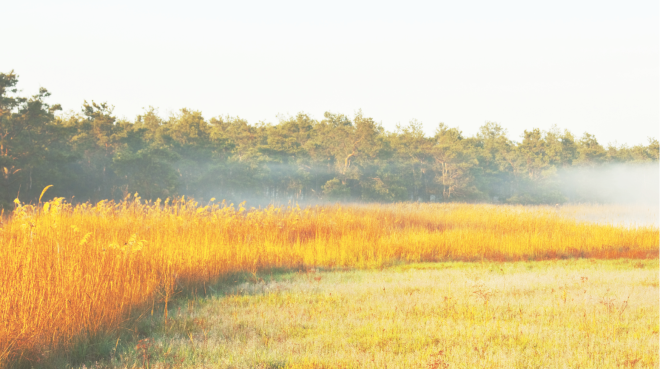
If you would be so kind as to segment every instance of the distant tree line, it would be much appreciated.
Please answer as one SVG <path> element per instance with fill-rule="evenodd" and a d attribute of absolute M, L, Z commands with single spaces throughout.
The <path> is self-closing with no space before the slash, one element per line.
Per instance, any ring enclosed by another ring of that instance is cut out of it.
<path fill-rule="evenodd" d="M 236 202 L 251 198 L 278 201 L 366 201 L 370 202 L 415 201 L 483 201 L 534 204 L 566 202 L 556 172 L 569 167 L 595 167 L 610 163 L 633 163 L 658 162 L 659 150 L 658 140 L 650 138 L 647 146 L 603 146 L 588 132 L 578 138 L 568 131 L 532 129 L 524 132 L 521 141 L 510 140 L 503 126 L 491 122 L 484 124 L 474 137 L 464 136 L 460 130 L 441 123 L 430 138 L 423 133 L 421 123 L 414 121 L 391 132 L 360 112 L 352 118 L 342 114 L 326 113 L 320 121 L 302 113 L 273 124 L 262 123 L 250 124 L 241 118 L 225 117 L 205 119 L 199 111 L 184 109 L 164 119 L 152 107 L 131 121 L 115 118 L 111 105 L 85 101 L 78 115 L 56 115 L 61 105 L 49 105 L 44 100 L 51 94 L 43 87 L 32 97 L 17 97 L 18 75 L 0 73 L 0 205 L 8 209 L 17 195 L 23 201 L 35 201 L 45 186 L 53 184 L 47 197 L 61 196 L 79 201 L 118 199 L 136 192 L 145 200 L 183 195 L 204 199 L 214 197 Z"/>

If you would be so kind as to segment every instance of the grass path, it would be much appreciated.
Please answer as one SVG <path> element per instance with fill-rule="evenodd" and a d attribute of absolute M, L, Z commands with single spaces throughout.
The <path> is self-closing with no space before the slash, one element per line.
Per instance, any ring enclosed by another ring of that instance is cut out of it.
<path fill-rule="evenodd" d="M 141 332 L 147 337 L 139 342 L 117 342 L 111 360 L 86 364 L 85 368 L 175 368 L 563 368 L 641 368 L 658 367 L 659 311 L 658 260 L 569 260 L 507 263 L 438 263 L 400 265 L 380 270 L 321 271 L 315 270 L 245 275 L 207 289 L 207 296 L 181 302 L 169 311 L 169 318 L 164 324 L 162 314 L 142 321 Z"/>

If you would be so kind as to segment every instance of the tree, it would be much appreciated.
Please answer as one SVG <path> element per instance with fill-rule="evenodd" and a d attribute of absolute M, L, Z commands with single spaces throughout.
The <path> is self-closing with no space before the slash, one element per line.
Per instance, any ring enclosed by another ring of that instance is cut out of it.
<path fill-rule="evenodd" d="M 146 199 L 166 198 L 176 194 L 179 183 L 179 178 L 172 164 L 180 159 L 179 155 L 168 147 L 156 141 L 148 142 L 144 140 L 147 129 L 137 126 L 127 131 L 123 147 L 117 150 L 112 160 L 112 168 L 116 174 L 125 184 L 123 191 L 123 196 L 136 192 Z"/>
<path fill-rule="evenodd" d="M 461 132 L 456 128 L 449 128 L 444 123 L 440 123 L 437 129 L 434 137 L 435 145 L 431 151 L 435 161 L 437 175 L 436 180 L 441 186 L 441 194 L 444 201 L 451 201 L 455 199 L 474 199 L 482 197 L 481 193 L 475 186 L 472 170 L 478 163 L 475 153 L 475 148 L 471 142 L 464 140 Z"/>
<path fill-rule="evenodd" d="M 35 201 L 45 185 L 55 185 L 46 196 L 65 196 L 80 201 L 123 198 L 128 193 L 138 192 L 145 200 L 182 195 L 203 199 L 214 197 L 237 202 L 250 198 L 253 202 L 319 199 L 384 202 L 413 200 L 434 201 L 488 201 L 532 204 L 561 202 L 566 194 L 575 198 L 586 198 L 574 188 L 560 187 L 558 172 L 581 166 L 580 174 L 607 163 L 658 163 L 658 139 L 650 138 L 648 144 L 631 146 L 610 144 L 604 149 L 592 134 L 586 133 L 578 140 L 567 130 L 561 131 L 555 126 L 546 132 L 539 129 L 526 130 L 518 142 L 508 139 L 506 130 L 498 123 L 486 122 L 475 136 L 464 136 L 459 129 L 440 124 L 432 137 L 425 135 L 421 122 L 414 120 L 392 132 L 386 132 L 380 124 L 360 111 L 352 119 L 345 115 L 326 112 L 320 121 L 304 113 L 282 118 L 275 124 L 260 122 L 252 124 L 238 117 L 221 116 L 206 120 L 200 111 L 184 109 L 164 119 L 151 106 L 133 120 L 115 118 L 111 104 L 85 101 L 77 114 L 54 115 L 61 107 L 45 103 L 50 93 L 43 88 L 33 97 L 19 97 L 18 76 L 13 72 L 0 74 L 0 206 L 9 208 L 19 192 L 22 200 Z"/>
<path fill-rule="evenodd" d="M 404 182 L 411 200 L 421 198 L 428 200 L 433 192 L 430 187 L 435 176 L 433 170 L 434 157 L 432 148 L 434 144 L 433 139 L 425 136 L 422 127 L 422 123 L 416 120 L 411 120 L 407 126 L 397 126 L 397 135 L 393 136 L 393 144 L 396 151 L 398 160 L 402 163 L 401 173 L 404 177 Z"/>
<path fill-rule="evenodd" d="M 599 144 L 595 136 L 586 132 L 585 132 L 582 138 L 579 140 L 577 149 L 578 153 L 578 157 L 574 164 L 593 167 L 604 162 L 606 155 L 605 149 Z"/>
<path fill-rule="evenodd" d="M 0 199 L 5 205 L 18 195 L 21 190 L 27 198 L 33 196 L 43 188 L 40 183 L 35 182 L 35 170 L 45 164 L 48 160 L 49 124 L 54 120 L 54 112 L 62 108 L 58 105 L 49 106 L 43 100 L 51 95 L 45 88 L 40 88 L 39 93 L 29 98 L 9 96 L 17 93 L 18 77 L 13 71 L 7 74 L 0 73 Z"/>
<path fill-rule="evenodd" d="M 121 140 L 125 135 L 126 124 L 119 126 L 115 124 L 117 120 L 113 113 L 114 108 L 110 104 L 84 101 L 82 108 L 82 114 L 70 117 L 66 125 L 75 127 L 76 131 L 70 139 L 71 149 L 79 155 L 74 169 L 79 179 L 75 185 L 75 194 L 81 199 L 96 201 L 120 197 L 122 184 L 111 169 L 114 154 L 121 145 Z"/>
<path fill-rule="evenodd" d="M 495 201 L 501 201 L 513 195 L 515 191 L 515 178 L 519 171 L 516 161 L 516 149 L 513 143 L 506 137 L 507 131 L 499 124 L 492 122 L 488 122 L 481 127 L 475 138 L 475 144 L 478 163 L 478 169 L 475 173 L 475 180 L 477 188 L 491 199 Z"/>

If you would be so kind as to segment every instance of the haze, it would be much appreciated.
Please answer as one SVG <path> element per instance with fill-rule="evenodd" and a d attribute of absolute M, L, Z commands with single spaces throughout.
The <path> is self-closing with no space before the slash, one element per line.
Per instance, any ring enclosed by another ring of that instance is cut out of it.
<path fill-rule="evenodd" d="M 658 163 L 636 164 L 627 164 L 613 164 L 596 167 L 574 167 L 559 171 L 557 180 L 563 193 L 569 201 L 586 202 L 594 204 L 602 204 L 602 209 L 595 206 L 571 206 L 563 207 L 565 215 L 573 215 L 580 219 L 605 223 L 622 223 L 628 225 L 652 225 L 657 227 L 660 223 L 659 198 L 660 179 Z"/>
<path fill-rule="evenodd" d="M 361 109 L 389 130 L 414 118 L 423 122 L 426 133 L 431 134 L 440 121 L 460 128 L 470 136 L 486 121 L 495 121 L 508 128 L 510 137 L 517 140 L 525 129 L 536 127 L 548 129 L 554 124 L 580 135 L 587 130 L 604 143 L 647 144 L 647 137 L 658 137 L 659 109 L 659 10 L 657 1 L 580 1 L 531 2 L 516 1 L 420 2 L 344 1 L 322 2 L 283 1 L 203 2 L 152 2 L 13 1 L 2 5 L 0 72 L 17 71 L 24 94 L 34 94 L 41 85 L 54 93 L 49 102 L 62 104 L 65 110 L 79 111 L 83 100 L 113 103 L 117 115 L 132 118 L 151 105 L 166 114 L 184 107 L 202 111 L 205 117 L 224 115 L 240 116 L 253 123 L 259 121 L 277 122 L 277 117 L 305 112 L 318 119 L 326 111 L 349 114 Z"/>

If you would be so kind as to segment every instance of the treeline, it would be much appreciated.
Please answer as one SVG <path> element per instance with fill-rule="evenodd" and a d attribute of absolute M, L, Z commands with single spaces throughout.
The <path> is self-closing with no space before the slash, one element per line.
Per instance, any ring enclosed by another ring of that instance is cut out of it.
<path fill-rule="evenodd" d="M 54 184 L 47 197 L 61 196 L 79 201 L 117 199 L 136 192 L 144 199 L 153 199 L 184 195 L 201 199 L 218 198 L 236 202 L 245 199 L 312 201 L 320 200 L 371 201 L 484 201 L 518 203 L 557 203 L 567 201 L 556 172 L 571 167 L 597 167 L 609 163 L 658 162 L 659 148 L 657 139 L 650 139 L 647 146 L 602 146 L 593 135 L 585 133 L 578 139 L 570 131 L 532 129 L 525 132 L 520 142 L 509 139 L 504 128 L 495 123 L 485 123 L 474 137 L 464 136 L 459 129 L 440 124 L 432 137 L 425 136 L 420 123 L 414 121 L 394 132 L 385 131 L 380 124 L 360 113 L 351 119 L 344 114 L 325 113 L 323 119 L 316 120 L 302 113 L 274 124 L 252 123 L 233 117 L 204 118 L 200 112 L 184 109 L 166 119 L 151 108 L 131 121 L 117 119 L 110 105 L 84 102 L 80 113 L 68 116 L 54 114 L 62 107 L 44 101 L 50 95 L 46 89 L 29 98 L 17 96 L 17 75 L 12 72 L 0 76 L 0 203 L 7 209 L 18 195 L 22 201 L 35 201 L 45 186 Z"/>

